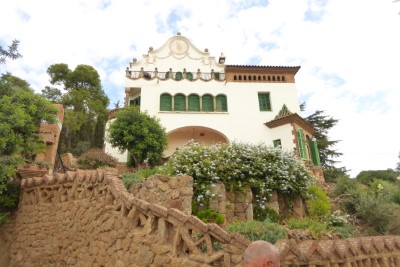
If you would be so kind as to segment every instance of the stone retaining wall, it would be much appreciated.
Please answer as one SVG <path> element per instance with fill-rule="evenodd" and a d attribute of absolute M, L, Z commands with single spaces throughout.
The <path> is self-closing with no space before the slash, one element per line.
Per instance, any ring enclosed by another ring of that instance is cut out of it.
<path fill-rule="evenodd" d="M 23 180 L 21 185 L 22 189 L 20 204 L 13 223 L 1 228 L 0 242 L 9 246 L 0 256 L 0 262 L 6 266 L 159 266 L 241 266 L 243 251 L 250 242 L 239 235 L 228 234 L 215 224 L 206 224 L 196 218 L 173 208 L 169 208 L 156 204 L 151 204 L 128 193 L 114 170 L 83 171 L 78 170 L 53 177 L 29 178 Z"/>
<path fill-rule="evenodd" d="M 53 177 L 49 176 L 23 179 L 20 205 L 16 213 L 6 224 L 0 227 L 0 266 L 135 266 L 170 266 L 174 267 L 187 266 L 242 266 L 242 257 L 244 250 L 250 242 L 241 236 L 227 233 L 215 224 L 205 224 L 198 219 L 173 208 L 169 208 L 156 204 L 151 204 L 128 193 L 124 187 L 115 170 L 86 171 L 78 170 Z M 281 253 L 281 267 L 396 267 L 400 266 L 400 236 L 381 236 L 356 238 L 343 240 L 309 240 L 297 242 L 293 240 L 279 240 L 276 245 Z"/>

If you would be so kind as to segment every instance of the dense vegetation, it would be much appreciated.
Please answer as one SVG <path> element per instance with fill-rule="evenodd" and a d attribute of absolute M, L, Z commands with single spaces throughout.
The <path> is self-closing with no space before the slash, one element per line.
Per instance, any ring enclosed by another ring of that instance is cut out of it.
<path fill-rule="evenodd" d="M 35 94 L 27 82 L 10 74 L 2 74 L 0 80 L 0 213 L 1 221 L 6 217 L 3 212 L 7 212 L 17 205 L 19 196 L 18 183 L 15 183 L 12 178 L 15 174 L 18 166 L 28 163 L 33 161 L 36 154 L 44 149 L 44 145 L 38 133 L 39 128 L 41 121 L 47 121 L 51 122 L 55 120 L 57 111 L 51 104 L 51 103 L 39 95 Z"/>

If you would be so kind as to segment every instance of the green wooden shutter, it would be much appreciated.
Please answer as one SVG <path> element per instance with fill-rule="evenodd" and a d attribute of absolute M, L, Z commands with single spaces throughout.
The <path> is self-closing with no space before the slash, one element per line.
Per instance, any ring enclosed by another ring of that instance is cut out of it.
<path fill-rule="evenodd" d="M 184 95 L 182 94 L 178 94 L 174 96 L 174 111 L 186 111 L 186 100 Z"/>
<path fill-rule="evenodd" d="M 270 97 L 269 93 L 258 93 L 259 105 L 260 111 L 271 111 Z"/>
<path fill-rule="evenodd" d="M 194 94 L 192 94 L 188 96 L 188 111 L 200 111 L 200 103 L 199 96 Z"/>
<path fill-rule="evenodd" d="M 160 97 L 160 111 L 172 111 L 172 99 L 171 95 L 167 94 L 162 94 Z"/>
<path fill-rule="evenodd" d="M 203 95 L 202 98 L 202 111 L 207 112 L 213 112 L 214 110 L 213 97 L 210 95 Z"/>
<path fill-rule="evenodd" d="M 298 129 L 297 132 L 298 142 L 298 146 L 300 157 L 303 159 L 307 159 L 306 147 L 305 146 L 304 134 L 302 129 Z"/>
<path fill-rule="evenodd" d="M 311 155 L 313 163 L 316 166 L 321 166 L 319 153 L 318 146 L 316 140 L 310 140 L 309 144 L 310 146 Z"/>
<path fill-rule="evenodd" d="M 225 95 L 218 95 L 216 98 L 216 111 L 219 112 L 227 112 L 227 100 Z"/>

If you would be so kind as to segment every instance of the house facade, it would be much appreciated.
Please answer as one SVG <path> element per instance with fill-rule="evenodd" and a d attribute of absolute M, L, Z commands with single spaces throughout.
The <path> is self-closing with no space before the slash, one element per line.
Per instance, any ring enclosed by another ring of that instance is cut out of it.
<path fill-rule="evenodd" d="M 125 101 L 125 106 L 137 106 L 142 110 L 159 118 L 161 123 L 166 129 L 168 136 L 168 147 L 164 154 L 167 158 L 178 148 L 192 139 L 206 145 L 236 141 L 251 143 L 264 143 L 271 146 L 279 146 L 288 151 L 296 151 L 300 157 L 306 160 L 316 167 L 320 166 L 317 145 L 313 138 L 314 128 L 299 116 L 300 108 L 295 82 L 295 76 L 300 67 L 237 65 L 225 65 L 225 58 L 223 54 L 218 58 L 211 56 L 207 49 L 202 51 L 196 47 L 186 38 L 178 33 L 157 49 L 150 47 L 147 53 L 139 60 L 133 58 L 126 70 Z M 127 162 L 127 153 L 119 153 L 117 149 L 106 143 L 105 151 L 118 158 L 120 162 Z M 109 123 L 113 120 L 115 110 L 110 112 Z"/>

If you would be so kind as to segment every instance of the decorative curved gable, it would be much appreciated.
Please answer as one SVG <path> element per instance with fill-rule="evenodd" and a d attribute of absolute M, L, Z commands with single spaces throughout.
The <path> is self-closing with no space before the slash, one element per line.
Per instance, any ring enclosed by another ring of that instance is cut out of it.
<path fill-rule="evenodd" d="M 195 72 L 199 71 L 204 72 L 213 70 L 217 72 L 223 72 L 225 65 L 217 62 L 215 58 L 210 55 L 207 49 L 203 52 L 193 45 L 190 40 L 182 36 L 178 33 L 177 35 L 172 37 L 164 44 L 159 48 L 154 50 L 151 46 L 147 52 L 139 62 L 135 58 L 130 64 L 130 70 L 137 71 L 141 69 L 146 70 L 154 70 L 156 67 L 158 71 L 163 72 L 168 71 L 174 67 L 173 71 L 181 71 L 185 68 L 189 71 Z"/>

